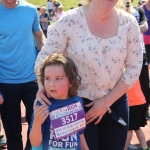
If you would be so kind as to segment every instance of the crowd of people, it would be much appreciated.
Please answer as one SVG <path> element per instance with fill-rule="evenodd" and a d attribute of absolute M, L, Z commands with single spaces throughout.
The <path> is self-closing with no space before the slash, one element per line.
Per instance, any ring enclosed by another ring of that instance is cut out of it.
<path fill-rule="evenodd" d="M 133 0 L 85 0 L 80 3 L 77 8 L 72 7 L 65 13 L 62 5 L 59 1 L 54 1 L 48 0 L 46 7 L 42 6 L 35 6 L 23 0 L 0 0 L 0 14 L 6 14 L 1 18 L 0 29 L 0 111 L 2 121 L 6 135 L 8 150 L 23 150 L 21 130 L 21 113 L 20 102 L 23 101 L 26 109 L 26 120 L 28 124 L 27 139 L 26 145 L 24 150 L 49 150 L 53 149 L 94 150 L 127 150 L 136 149 L 138 148 L 130 144 L 132 137 L 133 131 L 135 131 L 142 150 L 149 150 L 144 134 L 141 128 L 145 126 L 150 117 L 148 108 L 150 103 L 149 73 L 150 65 L 150 0 L 146 1 L 140 1 L 135 8 L 132 4 Z M 3 135 L 0 135 L 0 146 L 6 145 Z"/>

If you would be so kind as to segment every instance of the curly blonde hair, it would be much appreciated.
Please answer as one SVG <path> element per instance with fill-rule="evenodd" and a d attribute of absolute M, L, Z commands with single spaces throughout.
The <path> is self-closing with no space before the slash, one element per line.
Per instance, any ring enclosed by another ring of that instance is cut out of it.
<path fill-rule="evenodd" d="M 65 55 L 61 54 L 53 53 L 55 54 L 50 55 L 45 61 L 41 68 L 40 69 L 40 80 L 44 86 L 45 70 L 45 69 L 47 66 L 56 65 L 62 65 L 69 80 L 69 83 L 72 85 L 68 92 L 69 96 L 72 96 L 77 95 L 77 92 L 80 86 L 81 82 L 81 78 L 78 74 L 78 70 L 75 64 L 72 59 L 71 59 Z"/>

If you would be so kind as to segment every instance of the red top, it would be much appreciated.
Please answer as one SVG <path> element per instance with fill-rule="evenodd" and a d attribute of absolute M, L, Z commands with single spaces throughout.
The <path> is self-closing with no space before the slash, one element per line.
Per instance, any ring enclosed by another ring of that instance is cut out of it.
<path fill-rule="evenodd" d="M 129 106 L 133 106 L 138 105 L 145 104 L 146 102 L 145 98 L 141 89 L 140 83 L 138 79 L 137 81 L 131 89 L 127 92 L 128 96 Z"/>

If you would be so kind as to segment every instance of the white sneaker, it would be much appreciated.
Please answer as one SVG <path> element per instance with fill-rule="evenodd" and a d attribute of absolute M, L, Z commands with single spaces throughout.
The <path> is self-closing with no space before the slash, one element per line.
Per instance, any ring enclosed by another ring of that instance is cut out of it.
<path fill-rule="evenodd" d="M 139 149 L 135 146 L 131 144 L 129 144 L 128 149 L 129 150 L 137 150 Z"/>

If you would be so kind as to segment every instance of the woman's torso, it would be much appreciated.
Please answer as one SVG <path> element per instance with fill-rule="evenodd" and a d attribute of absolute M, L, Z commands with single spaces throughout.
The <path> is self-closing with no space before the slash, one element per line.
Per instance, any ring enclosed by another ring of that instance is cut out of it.
<path fill-rule="evenodd" d="M 78 67 L 82 80 L 82 86 L 83 90 L 78 93 L 81 97 L 85 97 L 90 99 L 93 100 L 108 94 L 113 88 L 119 80 L 122 74 L 123 70 L 124 62 L 126 58 L 127 54 L 127 32 L 128 28 L 127 27 L 128 21 L 127 19 L 123 20 L 123 18 L 120 18 L 119 25 L 117 33 L 117 35 L 113 37 L 105 39 L 98 37 L 92 34 L 91 33 L 87 23 L 84 15 L 83 8 L 82 8 L 77 11 L 80 11 L 80 15 L 78 19 L 79 24 L 75 26 L 74 30 L 71 33 L 69 43 L 66 51 L 69 56 L 73 58 L 79 68 Z M 77 28 L 78 30 L 75 29 Z"/>
<path fill-rule="evenodd" d="M 114 87 L 120 79 L 121 77 L 125 80 L 126 84 L 130 87 L 134 84 L 132 82 L 137 75 L 138 67 L 141 66 L 137 61 L 137 59 L 141 53 L 140 40 L 137 36 L 138 34 L 128 37 L 128 34 L 134 34 L 131 32 L 137 32 L 138 26 L 134 17 L 130 16 L 126 13 L 122 15 L 122 12 L 120 12 L 120 17 L 118 30 L 117 35 L 110 38 L 104 39 L 96 36 L 91 33 L 86 20 L 84 13 L 83 7 L 81 7 L 70 11 L 56 22 L 54 26 L 49 26 L 48 35 L 49 35 L 46 43 L 39 56 L 37 61 L 36 66 L 38 66 L 38 60 L 46 55 L 56 52 L 61 51 L 66 54 L 73 59 L 77 66 L 79 71 L 79 75 L 81 76 L 82 80 L 82 90 L 78 90 L 78 95 L 81 97 L 87 98 L 91 100 L 94 100 L 108 94 Z M 128 65 L 124 77 L 123 74 L 124 65 L 126 62 L 127 58 L 131 53 L 131 56 L 128 61 Z M 136 31 L 134 30 L 136 26 Z"/>

